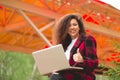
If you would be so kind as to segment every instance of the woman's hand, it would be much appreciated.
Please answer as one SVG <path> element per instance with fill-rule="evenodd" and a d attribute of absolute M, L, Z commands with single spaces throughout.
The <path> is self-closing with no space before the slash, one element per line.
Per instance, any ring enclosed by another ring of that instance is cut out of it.
<path fill-rule="evenodd" d="M 77 53 L 73 55 L 73 60 L 76 62 L 83 62 L 83 58 L 80 53 L 79 50 L 80 49 L 77 49 Z"/>
<path fill-rule="evenodd" d="M 54 70 L 53 69 L 52 74 L 60 74 L 56 71 L 58 70 Z"/>

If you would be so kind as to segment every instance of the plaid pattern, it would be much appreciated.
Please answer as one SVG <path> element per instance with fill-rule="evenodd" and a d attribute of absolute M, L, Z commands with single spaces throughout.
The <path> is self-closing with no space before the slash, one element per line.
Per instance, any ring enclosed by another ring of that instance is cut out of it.
<path fill-rule="evenodd" d="M 69 64 L 72 66 L 82 67 L 85 69 L 78 71 L 80 70 L 66 70 L 62 72 L 61 72 L 63 76 L 64 76 L 66 80 L 95 80 L 94 69 L 97 68 L 98 64 L 98 61 L 96 51 L 96 41 L 94 37 L 90 36 L 90 35 L 86 37 L 87 36 L 81 35 L 83 36 L 79 36 L 79 37 L 75 43 L 72 49 L 71 50 Z M 81 63 L 74 62 L 73 58 L 73 54 L 75 54 L 77 49 L 78 47 L 79 49 L 79 50 L 82 56 L 83 56 L 84 61 L 85 62 Z"/>

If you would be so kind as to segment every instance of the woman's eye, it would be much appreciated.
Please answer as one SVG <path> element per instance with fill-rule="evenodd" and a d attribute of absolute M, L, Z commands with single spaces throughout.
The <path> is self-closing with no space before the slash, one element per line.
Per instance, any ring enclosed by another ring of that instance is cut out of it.
<path fill-rule="evenodd" d="M 73 26 L 77 26 L 77 24 L 73 24 Z"/>

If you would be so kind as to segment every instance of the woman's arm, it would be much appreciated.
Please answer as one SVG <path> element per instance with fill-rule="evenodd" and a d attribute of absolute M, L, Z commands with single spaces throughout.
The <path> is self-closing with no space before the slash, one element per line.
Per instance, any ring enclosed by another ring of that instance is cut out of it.
<path fill-rule="evenodd" d="M 84 59 L 82 63 L 78 62 L 75 62 L 74 66 L 81 66 L 81 67 L 93 70 L 93 69 L 97 68 L 98 64 L 98 60 L 96 52 L 96 39 L 95 41 L 94 37 L 90 36 L 88 36 L 85 42 L 85 47 L 84 51 L 85 49 L 85 54 L 83 58 Z"/>

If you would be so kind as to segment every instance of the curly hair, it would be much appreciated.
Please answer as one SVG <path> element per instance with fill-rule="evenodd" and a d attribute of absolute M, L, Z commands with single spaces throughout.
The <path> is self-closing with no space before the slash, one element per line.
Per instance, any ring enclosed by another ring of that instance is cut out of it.
<path fill-rule="evenodd" d="M 57 21 L 55 26 L 54 29 L 53 38 L 54 42 L 52 43 L 57 44 L 62 44 L 64 49 L 68 48 L 67 47 L 70 43 L 72 39 L 71 38 L 69 34 L 68 35 L 68 30 L 70 23 L 70 22 L 72 19 L 76 19 L 76 20 L 78 23 L 80 30 L 79 29 L 79 34 L 85 33 L 85 31 L 83 23 L 81 16 L 77 13 L 73 13 L 75 14 L 67 14 L 62 17 Z"/>

